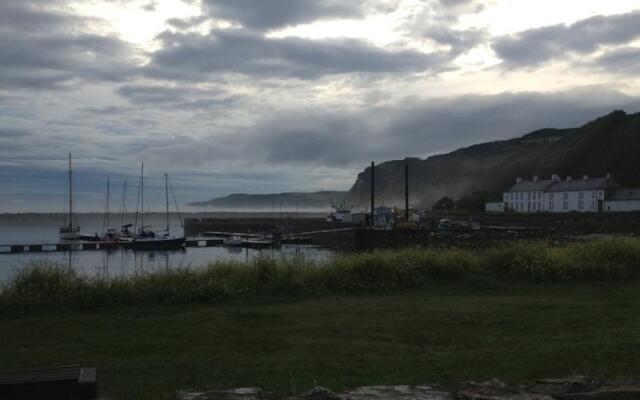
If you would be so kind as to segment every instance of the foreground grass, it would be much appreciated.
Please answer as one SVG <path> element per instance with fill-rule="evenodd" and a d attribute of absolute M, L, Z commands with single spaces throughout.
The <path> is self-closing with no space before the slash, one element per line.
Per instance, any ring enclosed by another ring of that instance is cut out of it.
<path fill-rule="evenodd" d="M 225 302 L 221 304 L 156 307 L 133 307 L 90 312 L 82 311 L 39 312 L 22 315 L 0 315 L 0 368 L 8 368 L 76 363 L 97 366 L 100 395 L 128 396 L 132 399 L 169 399 L 177 388 L 221 388 L 256 386 L 283 394 L 299 392 L 315 385 L 323 385 L 338 390 L 359 385 L 463 381 L 497 377 L 514 382 L 579 374 L 605 378 L 640 378 L 640 283 L 600 284 L 511 284 L 467 282 L 438 284 L 425 289 L 376 294 L 329 295 L 282 300 L 268 297 Z"/>
<path fill-rule="evenodd" d="M 514 244 L 490 248 L 482 251 L 457 249 L 384 251 L 340 257 L 319 266 L 301 259 L 282 261 L 260 258 L 250 264 L 230 263 L 218 263 L 197 269 L 177 269 L 110 280 L 81 277 L 73 270 L 45 265 L 25 269 L 13 280 L 0 289 L 0 312 L 10 313 L 48 308 L 99 309 L 126 306 L 194 304 L 255 297 L 313 295 L 335 293 L 355 293 L 426 288 L 439 281 L 456 282 L 478 279 L 536 282 L 592 282 L 638 280 L 640 276 L 640 239 L 628 238 L 616 238 L 555 247 L 544 243 Z"/>

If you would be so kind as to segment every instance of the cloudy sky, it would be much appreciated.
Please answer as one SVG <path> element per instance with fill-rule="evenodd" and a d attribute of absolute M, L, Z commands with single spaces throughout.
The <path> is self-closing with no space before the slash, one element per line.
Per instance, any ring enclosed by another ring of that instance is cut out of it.
<path fill-rule="evenodd" d="M 77 179 L 77 203 L 82 210 L 102 209 L 107 176 L 111 178 L 115 204 L 124 179 L 135 186 L 140 162 L 144 161 L 152 207 L 161 204 L 160 182 L 164 172 L 170 173 L 180 202 L 185 203 L 233 193 L 265 193 L 286 191 L 347 190 L 367 162 L 440 153 L 481 141 L 513 137 L 543 127 L 572 127 L 617 108 L 640 112 L 640 4 L 635 0 L 82 0 L 0 0 L 0 212 L 61 209 L 64 198 L 66 157 L 72 151 Z"/>

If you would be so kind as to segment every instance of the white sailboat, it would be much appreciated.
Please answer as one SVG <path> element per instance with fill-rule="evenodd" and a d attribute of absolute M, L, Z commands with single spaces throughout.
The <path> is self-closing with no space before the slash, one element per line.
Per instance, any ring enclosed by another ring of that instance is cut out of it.
<path fill-rule="evenodd" d="M 71 153 L 69 153 L 69 167 L 68 174 L 69 196 L 69 207 L 68 222 L 66 219 L 63 225 L 59 230 L 59 238 L 66 241 L 73 240 L 80 240 L 81 236 L 80 233 L 80 228 L 75 219 L 73 211 L 73 197 L 72 174 Z"/>
<path fill-rule="evenodd" d="M 141 227 L 137 235 L 129 240 L 122 241 L 123 246 L 131 248 L 135 250 L 171 250 L 180 249 L 184 248 L 185 236 L 173 236 L 170 232 L 169 213 L 168 180 L 168 174 L 165 174 L 165 189 L 166 211 L 166 229 L 163 231 L 155 232 L 144 226 L 144 165 L 141 169 L 141 213 Z"/>

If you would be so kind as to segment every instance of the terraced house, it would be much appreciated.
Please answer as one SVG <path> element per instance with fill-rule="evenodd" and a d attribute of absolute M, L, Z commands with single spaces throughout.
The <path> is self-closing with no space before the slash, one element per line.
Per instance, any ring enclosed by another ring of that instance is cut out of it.
<path fill-rule="evenodd" d="M 610 175 L 593 178 L 586 175 L 579 179 L 568 177 L 562 179 L 557 175 L 552 175 L 551 179 L 540 179 L 535 175 L 532 180 L 525 180 L 518 178 L 513 186 L 503 194 L 502 210 L 506 211 L 527 213 L 538 212 L 605 212 L 640 211 L 640 190 L 624 188 L 617 184 Z M 489 211 L 489 203 L 486 207 Z M 497 208 L 493 205 L 492 210 Z"/>

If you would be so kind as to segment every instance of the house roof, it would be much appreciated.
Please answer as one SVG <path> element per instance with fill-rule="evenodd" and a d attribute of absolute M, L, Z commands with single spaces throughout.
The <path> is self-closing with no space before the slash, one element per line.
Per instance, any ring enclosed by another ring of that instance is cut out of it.
<path fill-rule="evenodd" d="M 597 190 L 619 188 L 618 184 L 608 177 L 602 178 L 575 179 L 571 180 L 557 181 L 546 190 L 549 192 L 557 192 L 580 191 Z"/>
<path fill-rule="evenodd" d="M 629 188 L 621 188 L 613 190 L 607 197 L 607 200 L 640 200 L 640 189 L 634 188 L 635 189 Z"/>
<path fill-rule="evenodd" d="M 544 191 L 548 189 L 555 181 L 549 179 L 549 180 L 526 181 L 522 181 L 517 183 L 508 190 L 508 192 L 516 192 L 539 191 Z"/>

